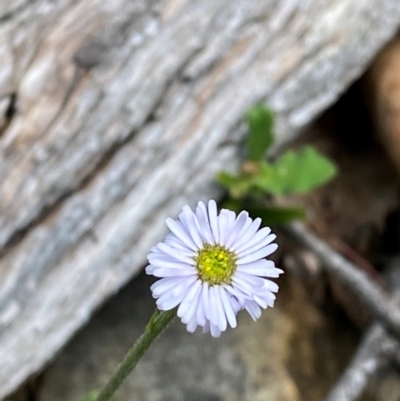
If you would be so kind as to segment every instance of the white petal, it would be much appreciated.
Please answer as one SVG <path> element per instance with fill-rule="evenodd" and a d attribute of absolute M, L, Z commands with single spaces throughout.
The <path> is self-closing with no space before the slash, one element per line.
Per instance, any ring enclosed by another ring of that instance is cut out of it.
<path fill-rule="evenodd" d="M 190 250 L 176 235 L 171 232 L 167 234 L 163 242 L 169 245 L 170 245 L 171 242 L 174 243 L 175 247 L 181 250 Z"/>
<path fill-rule="evenodd" d="M 188 264 L 176 261 L 168 261 L 160 259 L 150 259 L 150 264 L 159 268 L 165 268 L 185 270 L 189 269 L 194 267 Z"/>
<path fill-rule="evenodd" d="M 256 267 L 265 268 L 275 268 L 275 264 L 272 260 L 262 259 L 256 261 L 240 265 L 240 268 L 246 269 L 247 268 L 258 268 Z"/>
<path fill-rule="evenodd" d="M 235 212 L 228 210 L 229 215 L 228 216 L 228 223 L 229 233 L 230 233 L 235 225 L 236 221 L 236 217 L 237 217 Z"/>
<path fill-rule="evenodd" d="M 203 296 L 204 286 L 202 286 L 201 292 L 199 295 L 199 300 L 196 317 L 197 321 L 199 326 L 204 327 L 207 321 L 205 313 L 204 308 Z"/>
<path fill-rule="evenodd" d="M 248 282 L 234 277 L 232 280 L 232 288 L 233 286 L 236 290 L 237 289 L 245 295 L 250 299 L 252 299 L 252 295 L 254 292 L 254 287 L 248 283 Z"/>
<path fill-rule="evenodd" d="M 253 246 L 261 241 L 267 237 L 271 231 L 272 230 L 268 227 L 264 227 L 258 231 L 245 243 L 236 249 L 236 252 L 239 253 L 246 249 L 247 249 Z"/>
<path fill-rule="evenodd" d="M 156 252 L 153 252 L 149 254 L 147 258 L 150 263 L 151 263 L 151 261 L 156 259 L 161 260 L 168 262 L 176 262 L 178 261 L 174 258 L 168 255 L 157 250 Z"/>
<path fill-rule="evenodd" d="M 196 222 L 197 218 L 196 216 L 190 208 L 189 206 L 185 206 L 183 207 L 183 211 L 180 215 L 180 218 L 186 229 L 190 235 L 197 248 L 201 248 L 203 246 L 203 242 L 199 234 L 198 229 L 198 222 Z"/>
<path fill-rule="evenodd" d="M 232 296 L 227 294 L 225 288 L 220 288 L 220 292 L 221 300 L 227 319 L 231 327 L 234 328 L 237 326 L 236 314 L 231 303 L 229 298 L 233 298 L 231 297 Z"/>
<path fill-rule="evenodd" d="M 278 292 L 279 288 L 279 287 L 275 282 L 268 280 L 264 280 L 264 287 L 268 289 L 269 291 L 274 292 Z"/>
<path fill-rule="evenodd" d="M 225 289 L 234 297 L 235 297 L 239 304 L 240 304 L 241 308 L 244 307 L 244 300 L 252 300 L 252 297 L 246 289 L 242 290 L 239 285 L 238 287 L 234 282 L 233 285 L 228 285 L 224 286 Z"/>
<path fill-rule="evenodd" d="M 178 294 L 174 294 L 170 292 L 169 293 L 165 293 L 159 297 L 156 301 L 157 307 L 161 310 L 169 310 L 174 308 L 179 304 L 183 301 L 182 300 L 186 294 L 190 287 L 187 287 L 181 286 L 182 291 Z"/>
<path fill-rule="evenodd" d="M 172 289 L 176 286 L 180 286 L 179 285 L 183 280 L 185 280 L 180 277 L 175 277 L 169 278 L 163 278 L 154 283 L 150 288 L 154 297 L 158 297 L 163 294 L 163 293 Z"/>
<path fill-rule="evenodd" d="M 214 243 L 219 243 L 218 221 L 216 202 L 214 200 L 210 200 L 208 204 L 209 217 L 210 225 L 212 232 L 214 240 Z"/>
<path fill-rule="evenodd" d="M 259 306 L 256 302 L 252 301 L 247 301 L 249 302 L 246 302 L 245 308 L 248 312 L 254 321 L 255 321 L 259 318 L 260 318 L 262 312 Z"/>
<path fill-rule="evenodd" d="M 207 282 L 205 282 L 204 284 L 203 282 L 202 295 L 202 301 L 204 312 L 205 315 L 208 320 L 211 320 L 211 310 L 209 292 L 209 286 Z"/>
<path fill-rule="evenodd" d="M 278 248 L 278 244 L 271 244 L 255 252 L 237 260 L 237 265 L 240 265 L 252 262 L 266 257 L 273 253 Z"/>
<path fill-rule="evenodd" d="M 269 306 L 268 303 L 267 299 L 266 299 L 258 296 L 254 296 L 254 299 L 256 303 L 264 309 L 265 309 Z"/>
<path fill-rule="evenodd" d="M 237 256 L 240 258 L 251 254 L 257 251 L 258 250 L 263 248 L 270 244 L 276 239 L 276 235 L 275 234 L 271 234 L 256 244 L 249 248 L 245 249 L 240 252 L 236 252 Z"/>
<path fill-rule="evenodd" d="M 194 316 L 196 318 L 198 306 L 200 299 L 200 294 L 201 288 L 198 288 L 196 292 L 194 294 L 192 300 L 188 301 L 189 305 L 189 307 L 186 311 L 181 318 L 182 323 L 187 324 L 191 321 Z"/>
<path fill-rule="evenodd" d="M 223 332 L 226 330 L 227 326 L 227 321 L 225 312 L 223 306 L 221 296 L 221 291 L 220 293 L 221 287 L 219 286 L 215 286 L 216 294 L 216 303 L 218 315 L 218 328 Z"/>
<path fill-rule="evenodd" d="M 211 230 L 206 207 L 203 202 L 199 202 L 196 211 L 197 219 L 199 223 L 200 227 L 200 234 L 205 242 L 210 244 L 214 244 L 215 243 Z"/>
<path fill-rule="evenodd" d="M 162 311 L 170 310 L 174 308 L 181 302 L 182 298 L 183 297 L 174 297 L 169 295 L 169 296 L 164 299 L 161 298 L 157 299 L 156 304 L 159 310 L 164 310 Z"/>
<path fill-rule="evenodd" d="M 210 324 L 210 328 L 211 336 L 215 338 L 216 338 L 220 337 L 221 333 L 221 332 L 218 327 L 218 326 L 211 323 Z"/>
<path fill-rule="evenodd" d="M 215 290 L 215 286 L 211 286 L 210 288 L 209 286 L 209 290 L 210 310 L 210 320 L 212 324 L 217 325 L 218 325 L 218 310 L 216 304 L 217 306 L 217 295 Z"/>
<path fill-rule="evenodd" d="M 187 295 L 187 300 L 188 302 L 192 302 L 194 300 L 199 296 L 202 286 L 202 282 L 197 277 L 195 284 L 194 282 L 193 288 Z M 266 279 L 265 281 L 267 281 Z"/>
<path fill-rule="evenodd" d="M 265 299 L 265 302 L 266 300 L 268 306 L 274 306 L 274 301 L 275 303 L 276 296 L 273 292 L 267 291 L 259 295 L 258 293 L 253 297 L 254 299 L 259 298 Z"/>
<path fill-rule="evenodd" d="M 229 300 L 236 317 L 236 315 L 237 313 L 244 308 L 245 302 L 245 300 L 241 298 L 238 298 L 230 293 L 225 285 L 224 288 L 226 290 L 226 294 Z M 231 286 L 228 287 L 232 288 Z"/>
<path fill-rule="evenodd" d="M 190 265 L 195 265 L 196 263 L 193 258 L 190 258 L 184 255 L 178 250 L 172 248 L 168 245 L 161 242 L 158 246 L 159 249 L 169 256 L 175 259 Z"/>
<path fill-rule="evenodd" d="M 181 223 L 170 218 L 166 218 L 166 223 L 169 229 L 187 246 L 191 249 L 195 251 L 198 249 L 194 243 L 190 236 L 185 230 Z"/>
<path fill-rule="evenodd" d="M 267 296 L 269 297 L 264 297 L 265 301 L 266 300 L 268 307 L 273 307 L 275 302 L 276 296 L 272 293 L 271 293 Z"/>
<path fill-rule="evenodd" d="M 236 253 L 238 257 L 240 257 L 245 256 L 258 250 L 266 246 L 271 243 L 276 239 L 276 235 L 274 234 L 270 234 L 258 240 L 257 243 L 253 243 L 253 245 L 249 246 L 242 247 L 241 249 L 236 250 Z M 252 242 L 250 241 L 249 241 L 248 245 Z"/>
<path fill-rule="evenodd" d="M 163 243 L 164 243 L 170 246 L 175 249 L 179 250 L 183 255 L 187 256 L 192 257 L 196 252 L 192 250 L 180 241 L 174 234 L 170 233 L 171 234 L 168 234 Z"/>
<path fill-rule="evenodd" d="M 236 214 L 232 211 L 226 209 L 222 209 L 219 218 L 219 228 L 220 244 L 224 246 L 227 246 L 227 242 L 233 229 L 235 225 L 236 218 Z"/>
<path fill-rule="evenodd" d="M 253 236 L 260 226 L 261 222 L 261 218 L 256 218 L 249 226 L 245 225 L 236 241 L 233 244 L 230 248 L 231 250 L 235 251 L 250 240 Z"/>
<path fill-rule="evenodd" d="M 198 325 L 198 323 L 195 315 L 193 315 L 193 316 L 189 322 L 187 324 L 186 328 L 189 333 L 193 333 L 196 329 Z"/>
<path fill-rule="evenodd" d="M 268 305 L 267 306 L 267 301 L 263 298 L 256 296 L 254 296 L 254 300 L 258 305 L 264 309 L 266 309 Z"/>
<path fill-rule="evenodd" d="M 186 293 L 188 289 L 192 287 L 192 286 L 198 279 L 199 278 L 195 275 L 191 275 L 193 276 L 178 277 L 181 281 L 175 288 L 171 290 L 171 295 L 176 296 L 184 292 Z M 168 279 L 173 279 L 169 277 Z"/>
<path fill-rule="evenodd" d="M 235 223 L 230 233 L 226 242 L 226 248 L 230 248 L 236 239 L 239 235 L 241 231 L 244 227 L 248 219 L 248 214 L 246 211 L 242 211 L 239 215 L 235 222 Z M 251 224 L 251 219 L 248 220 L 250 220 L 250 224 L 249 225 Z"/>
<path fill-rule="evenodd" d="M 225 209 L 222 209 L 218 218 L 218 224 L 219 238 L 219 242 L 221 245 L 225 245 L 229 232 L 229 211 Z"/>
<path fill-rule="evenodd" d="M 269 260 L 262 259 L 257 261 L 246 264 L 240 265 L 237 267 L 237 271 L 258 276 L 261 276 L 275 278 L 284 272 L 280 269 L 276 268 L 274 262 Z"/>
<path fill-rule="evenodd" d="M 242 265 L 236 270 L 238 271 L 249 274 L 262 277 L 277 278 L 282 272 L 282 270 L 274 268 L 264 268 L 260 267 L 258 268 L 254 268 L 242 269 Z"/>
<path fill-rule="evenodd" d="M 182 276 L 186 276 L 197 275 L 197 271 L 193 268 L 187 269 L 167 268 L 156 268 L 153 272 L 152 274 L 157 277 L 167 277 Z"/>
<path fill-rule="evenodd" d="M 178 309 L 177 313 L 178 317 L 182 318 L 186 313 L 189 309 L 191 305 L 191 301 L 194 299 L 198 292 L 200 292 L 201 284 L 200 280 L 197 280 L 189 290 L 183 300 Z"/>
<path fill-rule="evenodd" d="M 254 291 L 256 291 L 260 288 L 262 288 L 265 286 L 265 282 L 266 280 L 260 277 L 237 271 L 234 276 L 234 278 L 236 281 L 240 280 L 241 282 L 244 281 L 249 284 L 249 286 L 253 287 Z"/>
<path fill-rule="evenodd" d="M 145 269 L 146 273 L 146 274 L 151 275 L 153 275 L 155 270 L 158 269 L 155 266 L 149 265 L 148 266 L 147 265 Z"/>

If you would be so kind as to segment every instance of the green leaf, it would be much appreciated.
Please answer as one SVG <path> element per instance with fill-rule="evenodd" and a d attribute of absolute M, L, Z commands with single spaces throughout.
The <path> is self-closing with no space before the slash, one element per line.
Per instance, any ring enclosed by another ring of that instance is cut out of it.
<path fill-rule="evenodd" d="M 248 160 L 253 161 L 261 161 L 267 149 L 272 145 L 274 138 L 272 130 L 273 130 L 274 119 L 272 111 L 267 108 L 263 105 L 258 105 L 253 107 L 248 111 L 246 116 L 249 127 L 249 134 L 247 138 Z"/>
<path fill-rule="evenodd" d="M 229 189 L 236 184 L 238 178 L 230 174 L 225 171 L 220 171 L 222 172 L 219 172 L 216 178 L 219 183 L 228 189 Z"/>
<path fill-rule="evenodd" d="M 260 165 L 260 171 L 258 175 L 253 177 L 253 185 L 274 195 L 278 195 L 283 193 L 284 187 L 284 182 L 280 178 L 276 170 L 275 166 L 267 162 L 262 162 Z"/>
<path fill-rule="evenodd" d="M 259 207 L 249 208 L 250 214 L 254 217 L 259 217 L 262 219 L 263 225 L 276 225 L 285 224 L 293 220 L 306 218 L 306 213 L 304 209 L 296 207 L 267 207 L 263 208 Z"/>
<path fill-rule="evenodd" d="M 332 179 L 337 173 L 337 169 L 334 163 L 324 156 L 311 146 L 306 146 L 298 152 L 291 150 L 286 152 L 272 165 L 263 162 L 260 175 L 256 181 L 257 185 L 274 195 L 280 195 L 292 193 L 304 193 L 312 190 Z"/>
<path fill-rule="evenodd" d="M 224 186 L 229 190 L 230 195 L 234 198 L 240 198 L 244 196 L 250 192 L 250 188 L 252 184 L 251 177 L 246 175 L 234 176 L 228 173 L 223 171 L 218 174 L 216 178 L 219 183 Z"/>

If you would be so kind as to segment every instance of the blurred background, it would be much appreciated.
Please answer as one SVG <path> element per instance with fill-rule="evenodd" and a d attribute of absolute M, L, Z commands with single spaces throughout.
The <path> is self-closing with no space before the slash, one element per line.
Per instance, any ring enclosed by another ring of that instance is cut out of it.
<path fill-rule="evenodd" d="M 272 160 L 287 150 L 311 145 L 335 163 L 338 173 L 328 184 L 306 193 L 276 197 L 273 204 L 304 208 L 307 216 L 301 223 L 359 269 L 390 297 L 399 291 L 400 207 L 400 1 L 394 0 L 38 0 L 0 0 L 0 401 L 77 401 L 102 384 L 144 328 L 155 307 L 149 288 L 153 280 L 142 273 L 149 249 L 166 235 L 165 217 L 176 216 L 184 204 L 195 205 L 198 200 L 227 200 L 227 191 L 215 180 L 219 171 L 242 172 L 248 127 L 244 116 L 254 104 L 266 104 L 273 112 L 275 141 L 267 156 Z M 200 333 L 188 334 L 181 322 L 174 322 L 118 391 L 117 400 L 170 401 L 307 401 L 327 400 L 328 394 L 342 394 L 330 400 L 400 401 L 399 346 L 360 299 L 334 275 L 328 274 L 313 250 L 302 247 L 278 232 L 277 265 L 285 270 L 275 308 L 266 311 L 258 323 L 241 314 L 238 327 L 215 340 Z M 344 389 L 340 378 L 344 372 L 351 373 Z"/>

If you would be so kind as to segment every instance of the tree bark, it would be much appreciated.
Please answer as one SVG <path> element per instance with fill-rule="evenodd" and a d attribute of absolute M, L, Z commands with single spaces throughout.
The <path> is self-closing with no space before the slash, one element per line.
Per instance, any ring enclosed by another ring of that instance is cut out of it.
<path fill-rule="evenodd" d="M 400 25 L 400 2 L 396 0 L 211 0 L 55 0 L 3 0 L 0 9 L 0 316 L 0 399 L 6 396 L 30 375 L 40 370 L 87 320 L 95 309 L 143 267 L 147 252 L 165 233 L 164 217 L 176 214 L 183 204 L 219 196 L 219 190 L 212 182 L 217 170 L 236 168 L 240 155 L 240 146 L 245 130 L 242 117 L 249 105 L 264 100 L 276 111 L 278 145 L 287 142 L 332 103 L 366 68 L 379 49 L 393 36 Z"/>

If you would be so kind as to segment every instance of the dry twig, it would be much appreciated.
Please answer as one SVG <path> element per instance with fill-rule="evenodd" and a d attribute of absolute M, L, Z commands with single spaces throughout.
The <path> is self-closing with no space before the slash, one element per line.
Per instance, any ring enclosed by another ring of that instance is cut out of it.
<path fill-rule="evenodd" d="M 325 401 L 353 401 L 357 399 L 365 389 L 370 379 L 380 370 L 386 366 L 394 359 L 400 365 L 400 345 L 398 341 L 386 332 L 385 328 L 381 323 L 375 322 L 367 331 L 355 355 L 345 371 L 327 396 Z M 397 304 L 400 302 L 400 262 L 398 258 L 390 263 L 387 276 L 388 281 L 394 293 L 392 300 Z"/>
<path fill-rule="evenodd" d="M 354 401 L 363 393 L 369 381 L 378 371 L 386 366 L 394 359 L 400 365 L 400 344 L 394 337 L 387 332 L 386 327 L 391 329 L 394 333 L 398 335 L 400 309 L 396 306 L 400 303 L 400 264 L 398 259 L 391 263 L 392 266 L 388 267 L 388 280 L 393 293 L 391 299 L 361 270 L 355 265 L 348 261 L 313 234 L 305 227 L 298 222 L 282 229 L 287 234 L 301 244 L 314 252 L 321 260 L 325 268 L 344 282 L 365 304 L 377 317 L 380 321 L 373 323 L 366 333 L 356 353 L 345 371 L 327 396 L 325 401 Z"/>
<path fill-rule="evenodd" d="M 365 389 L 370 379 L 380 370 L 389 364 L 395 356 L 400 363 L 400 345 L 394 338 L 387 333 L 383 325 L 379 323 L 374 323 L 367 331 L 355 355 L 342 375 L 325 399 L 325 401 L 353 401 L 359 398 Z"/>
<path fill-rule="evenodd" d="M 387 328 L 391 332 L 400 339 L 400 309 L 393 300 L 362 271 L 355 265 L 344 258 L 311 232 L 301 223 L 294 223 L 282 228 L 283 232 L 302 245 L 313 251 L 317 257 L 321 260 L 325 269 L 339 278 L 368 308 Z"/>

